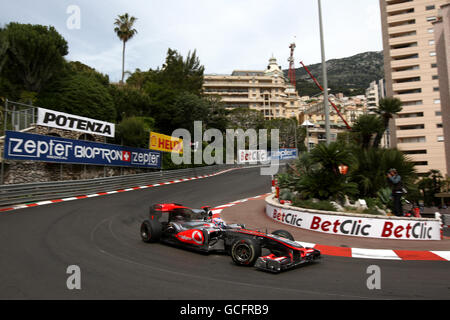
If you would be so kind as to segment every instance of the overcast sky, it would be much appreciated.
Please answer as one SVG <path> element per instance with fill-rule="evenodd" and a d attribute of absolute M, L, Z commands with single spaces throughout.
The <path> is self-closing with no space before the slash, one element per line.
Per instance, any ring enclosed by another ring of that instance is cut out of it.
<path fill-rule="evenodd" d="M 0 22 L 2 26 L 10 22 L 16 22 L 49 25 L 54 26 L 69 43 L 69 60 L 80 61 L 110 76 L 111 81 L 119 81 L 121 73 L 122 44 L 113 31 L 115 18 L 120 14 L 127 13 L 138 18 L 135 27 L 138 31 L 137 35 L 127 43 L 125 70 L 134 71 L 137 67 L 142 70 L 155 69 L 163 64 L 168 48 L 176 49 L 183 55 L 195 49 L 207 73 L 229 74 L 236 69 L 264 70 L 272 53 L 283 68 L 288 69 L 289 44 L 295 41 L 297 46 L 295 54 L 297 68 L 301 59 L 306 64 L 321 62 L 317 0 L 121 0 L 16 0 L 12 1 L 2 0 L 0 6 Z M 361 52 L 382 50 L 381 26 L 378 0 L 322 0 L 327 59 L 347 57 Z M 77 5 L 80 11 L 80 24 L 78 29 L 73 11 L 68 10 Z"/>

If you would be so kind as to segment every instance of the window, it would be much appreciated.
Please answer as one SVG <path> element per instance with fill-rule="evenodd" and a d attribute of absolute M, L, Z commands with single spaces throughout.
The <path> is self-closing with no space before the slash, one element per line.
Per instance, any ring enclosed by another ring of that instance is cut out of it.
<path fill-rule="evenodd" d="M 424 117 L 424 113 L 422 112 L 417 112 L 415 113 L 409 113 L 399 114 L 398 117 L 401 118 L 411 118 Z"/>
<path fill-rule="evenodd" d="M 402 49 L 406 48 L 417 47 L 418 45 L 418 43 L 416 42 L 411 42 L 409 43 L 405 43 L 393 45 L 391 45 L 391 49 L 395 50 L 396 49 Z"/>
<path fill-rule="evenodd" d="M 413 66 L 403 67 L 394 68 L 393 71 L 396 72 L 410 71 L 414 70 L 418 70 L 421 68 L 417 65 Z"/>
<path fill-rule="evenodd" d="M 399 95 L 412 94 L 421 93 L 422 91 L 421 87 L 416 89 L 404 90 L 400 90 L 395 93 Z"/>
<path fill-rule="evenodd" d="M 435 92 L 439 92 L 440 90 L 440 88 L 438 87 L 434 87 L 433 90 Z"/>
<path fill-rule="evenodd" d="M 438 142 L 444 142 L 444 137 L 442 136 L 438 136 L 437 139 Z"/>
<path fill-rule="evenodd" d="M 429 45 L 434 45 L 435 44 L 435 40 L 429 40 Z"/>
<path fill-rule="evenodd" d="M 402 105 L 405 106 L 410 106 L 423 105 L 423 100 L 419 100 L 415 101 L 408 101 L 402 102 Z"/>
<path fill-rule="evenodd" d="M 426 10 L 429 11 L 430 10 L 434 10 L 435 9 L 435 5 L 428 5 L 430 6 L 426 6 Z"/>
<path fill-rule="evenodd" d="M 423 129 L 425 128 L 424 124 L 418 124 L 414 125 L 408 125 L 398 126 L 398 130 L 418 130 Z"/>
<path fill-rule="evenodd" d="M 427 150 L 406 150 L 402 152 L 407 155 L 422 154 L 427 154 Z"/>
<path fill-rule="evenodd" d="M 438 19 L 434 16 L 430 16 L 432 17 L 427 17 L 427 19 L 425 19 L 429 22 L 432 22 L 437 20 Z"/>
<path fill-rule="evenodd" d="M 431 33 L 429 34 L 434 33 L 434 28 L 429 28 L 428 31 L 428 33 Z"/>
<path fill-rule="evenodd" d="M 436 52 L 432 51 L 434 52 L 430 52 L 430 56 L 433 56 L 431 57 L 436 56 Z"/>
<path fill-rule="evenodd" d="M 389 27 L 395 27 L 408 25 L 415 24 L 416 22 L 415 18 L 410 20 L 402 21 L 397 22 L 389 23 Z"/>
<path fill-rule="evenodd" d="M 404 32 L 393 34 L 390 35 L 390 38 L 397 38 L 402 37 L 413 36 L 417 34 L 417 32 L 415 31 L 407 31 L 409 32 Z"/>
<path fill-rule="evenodd" d="M 435 114 L 435 116 L 442 116 L 442 112 L 440 111 L 436 111 Z"/>
<path fill-rule="evenodd" d="M 435 125 L 437 126 L 435 127 L 439 128 L 443 128 L 443 124 L 441 123 L 439 123 Z"/>
<path fill-rule="evenodd" d="M 407 55 L 400 56 L 394 57 L 391 58 L 396 61 L 401 60 L 414 59 L 419 58 L 419 54 L 411 54 Z"/>
<path fill-rule="evenodd" d="M 441 103 L 440 99 L 435 99 L 434 102 L 434 104 L 440 104 Z"/>
<path fill-rule="evenodd" d="M 399 83 L 416 82 L 421 80 L 421 78 L 419 77 L 412 77 L 410 78 L 406 78 L 394 80 L 395 83 Z"/>
<path fill-rule="evenodd" d="M 422 136 L 418 136 L 420 137 L 412 137 L 398 138 L 398 142 L 401 143 L 425 143 L 426 141 L 426 137 Z"/>
<path fill-rule="evenodd" d="M 432 78 L 432 80 L 438 80 L 439 78 L 439 76 L 437 75 L 433 75 Z"/>
<path fill-rule="evenodd" d="M 437 64 L 436 63 L 432 63 L 434 64 L 431 64 L 431 68 L 437 68 Z"/>
<path fill-rule="evenodd" d="M 416 166 L 426 166 L 428 165 L 428 161 L 417 161 L 412 163 Z"/>

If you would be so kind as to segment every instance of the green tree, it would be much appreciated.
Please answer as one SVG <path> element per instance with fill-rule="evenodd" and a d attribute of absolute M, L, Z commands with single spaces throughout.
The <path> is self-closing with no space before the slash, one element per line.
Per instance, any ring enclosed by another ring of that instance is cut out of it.
<path fill-rule="evenodd" d="M 154 77 L 155 77 L 156 71 L 151 70 L 147 71 L 142 71 L 138 68 L 137 68 L 134 73 L 133 73 L 128 77 L 126 81 L 127 85 L 133 88 L 140 90 L 144 89 L 145 84 L 150 81 L 153 81 Z"/>
<path fill-rule="evenodd" d="M 151 109 L 150 99 L 146 93 L 133 87 L 129 86 L 119 86 L 111 85 L 109 91 L 112 98 L 114 102 L 114 106 L 116 111 L 116 121 L 120 122 L 122 120 L 126 118 L 137 116 L 149 116 L 152 114 Z"/>
<path fill-rule="evenodd" d="M 277 119 L 266 120 L 264 126 L 268 130 L 276 129 L 280 129 L 280 148 L 297 148 L 301 150 L 307 149 L 304 147 L 305 143 L 306 133 L 306 129 L 299 126 L 297 119 L 293 118 L 288 119 L 286 118 L 275 118 Z M 297 145 L 294 144 L 297 140 Z"/>
<path fill-rule="evenodd" d="M 110 94 L 108 87 L 104 82 L 104 78 L 94 70 L 81 71 L 68 62 L 60 75 L 53 80 L 47 85 L 45 90 L 39 94 L 37 102 L 39 106 L 55 110 L 106 121 L 114 121 L 116 118 L 116 112 L 114 106 L 114 102 Z"/>
<path fill-rule="evenodd" d="M 421 192 L 426 206 L 433 206 L 438 205 L 440 201 L 435 195 L 440 192 L 443 184 L 443 176 L 439 170 L 431 169 L 433 170 L 428 171 L 426 176 L 419 180 L 418 184 L 418 188 L 419 188 Z"/>
<path fill-rule="evenodd" d="M 7 38 L 6 33 L 3 29 L 0 28 L 0 74 L 1 74 L 3 67 L 4 63 L 5 64 L 7 56 L 7 50 L 9 46 L 9 43 Z"/>
<path fill-rule="evenodd" d="M 154 119 L 149 117 L 131 117 L 123 119 L 117 126 L 116 131 L 116 142 L 123 145 L 133 147 L 144 148 L 148 148 L 149 142 L 149 135 L 150 131 L 154 128 Z"/>
<path fill-rule="evenodd" d="M 257 130 L 265 128 L 265 122 L 264 117 L 261 112 L 245 108 L 237 108 L 230 111 L 229 115 L 230 127 L 232 129 L 241 129 L 245 131 L 249 129 L 253 129 Z"/>
<path fill-rule="evenodd" d="M 378 148 L 381 142 L 381 140 L 385 132 L 388 131 L 389 127 L 390 120 L 397 114 L 402 111 L 402 102 L 400 99 L 392 97 L 388 97 L 380 100 L 378 108 L 376 112 L 382 118 L 383 126 L 384 130 L 380 130 L 376 135 L 373 145 L 374 147 Z"/>
<path fill-rule="evenodd" d="M 122 14 L 124 15 L 119 15 L 116 19 L 114 23 L 115 27 L 114 30 L 119 39 L 123 42 L 122 59 L 122 74 L 121 83 L 125 82 L 124 81 L 125 71 L 125 53 L 126 43 L 137 34 L 137 30 L 133 28 L 135 22 L 138 19 L 132 16 L 130 17 L 128 13 Z"/>
<path fill-rule="evenodd" d="M 177 91 L 186 91 L 200 96 L 202 91 L 203 83 L 204 67 L 200 62 L 195 50 L 191 53 L 190 51 L 185 59 L 175 50 L 169 48 L 167 54 L 166 59 L 161 71 L 157 74 L 156 81 L 160 84 L 164 84 Z"/>
<path fill-rule="evenodd" d="M 302 160 L 308 164 L 300 175 L 300 179 L 296 184 L 295 190 L 299 192 L 301 198 L 308 200 L 314 198 L 322 200 L 332 199 L 342 201 L 347 196 L 355 196 L 358 192 L 358 188 L 356 183 L 352 182 L 347 182 L 346 177 L 339 172 L 339 165 L 351 165 L 354 161 L 351 153 L 344 145 L 334 142 L 328 145 L 324 144 L 317 145 L 310 153 L 305 156 L 310 159 Z"/>
<path fill-rule="evenodd" d="M 4 30 L 5 35 L 9 44 L 7 51 L 7 60 L 4 69 L 10 77 L 10 81 L 19 83 L 26 91 L 35 92 L 40 92 L 44 86 L 62 67 L 64 63 L 64 56 L 68 54 L 68 46 L 66 40 L 58 33 L 54 27 L 50 27 L 39 25 L 9 23 Z"/>
<path fill-rule="evenodd" d="M 377 193 L 382 189 L 388 187 L 386 173 L 391 168 L 396 168 L 402 178 L 403 183 L 410 191 L 415 189 L 415 181 L 417 176 L 415 171 L 413 162 L 400 151 L 396 149 L 380 149 L 376 148 L 362 149 L 355 146 L 352 150 L 355 161 L 350 167 L 349 176 L 349 180 L 358 184 L 359 192 L 359 196 L 363 198 L 370 197 L 377 197 Z"/>
<path fill-rule="evenodd" d="M 368 114 L 366 115 L 362 115 L 358 118 L 353 126 L 352 130 L 356 133 L 356 138 L 358 142 L 362 148 L 367 149 L 371 146 L 371 142 L 373 137 L 383 131 L 384 127 L 381 118 L 376 115 Z"/>

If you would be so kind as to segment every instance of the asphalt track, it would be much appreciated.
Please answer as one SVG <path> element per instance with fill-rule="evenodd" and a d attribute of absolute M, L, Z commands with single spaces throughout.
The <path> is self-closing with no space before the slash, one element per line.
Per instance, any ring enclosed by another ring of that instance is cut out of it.
<path fill-rule="evenodd" d="M 450 271 L 448 262 L 432 261 L 404 261 L 370 260 L 327 256 L 320 262 L 278 275 L 269 274 L 252 269 L 235 266 L 227 255 L 205 255 L 159 244 L 145 244 L 140 240 L 139 227 L 142 220 L 146 217 L 149 205 L 156 202 L 178 202 L 194 207 L 205 205 L 216 206 L 240 199 L 260 195 L 270 191 L 270 178 L 261 176 L 258 168 L 237 170 L 209 178 L 87 199 L 17 210 L 0 214 L 0 299 L 116 299 L 263 300 L 333 299 L 450 299 Z M 81 270 L 81 290 L 68 290 L 66 284 L 68 276 L 66 272 L 68 265 L 78 265 Z M 381 271 L 381 290 L 371 290 L 367 289 L 367 268 L 371 265 L 378 265 Z"/>

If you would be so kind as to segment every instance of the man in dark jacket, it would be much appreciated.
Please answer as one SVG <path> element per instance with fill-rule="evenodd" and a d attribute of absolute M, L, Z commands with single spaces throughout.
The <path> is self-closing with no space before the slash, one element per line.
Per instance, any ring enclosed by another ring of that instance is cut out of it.
<path fill-rule="evenodd" d="M 394 215 L 399 216 L 403 216 L 403 209 L 402 205 L 401 198 L 403 194 L 403 185 L 401 176 L 400 176 L 395 168 L 391 169 L 390 169 L 387 175 L 389 184 L 391 185 L 393 201 L 394 203 Z"/>

